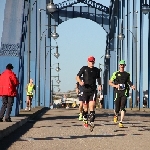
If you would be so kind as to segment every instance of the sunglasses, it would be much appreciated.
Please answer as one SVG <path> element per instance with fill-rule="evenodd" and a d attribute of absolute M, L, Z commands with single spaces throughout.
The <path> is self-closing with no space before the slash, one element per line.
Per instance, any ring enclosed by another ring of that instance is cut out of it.
<path fill-rule="evenodd" d="M 88 61 L 94 63 L 96 62 L 94 61 Z"/>
<path fill-rule="evenodd" d="M 125 66 L 125 64 L 120 64 L 120 66 Z"/>

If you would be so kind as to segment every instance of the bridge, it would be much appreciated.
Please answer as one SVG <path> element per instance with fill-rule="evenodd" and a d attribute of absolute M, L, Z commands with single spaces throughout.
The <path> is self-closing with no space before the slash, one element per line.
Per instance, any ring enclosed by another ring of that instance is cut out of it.
<path fill-rule="evenodd" d="M 4 70 L 8 61 L 14 65 L 14 71 L 19 79 L 20 83 L 18 90 L 19 95 L 16 97 L 12 112 L 12 116 L 18 115 L 20 110 L 26 108 L 26 94 L 23 90 L 31 76 L 35 82 L 36 88 L 35 100 L 33 103 L 33 107 L 40 106 L 49 107 L 52 102 L 52 83 L 51 65 L 52 67 L 50 49 L 56 47 L 56 52 L 54 56 L 59 59 L 58 47 L 52 45 L 52 38 L 56 41 L 58 36 L 57 31 L 57 27 L 61 24 L 70 19 L 77 18 L 86 18 L 96 23 L 102 27 L 106 33 L 106 45 L 104 61 L 103 84 L 104 109 L 114 109 L 114 103 L 113 99 L 114 95 L 113 88 L 108 86 L 108 80 L 113 72 L 118 69 L 118 61 L 124 58 L 128 64 L 126 70 L 131 72 L 133 84 L 136 86 L 136 90 L 132 92 L 132 108 L 134 108 L 138 96 L 139 100 L 137 106 L 140 110 L 143 106 L 144 62 L 145 57 L 149 58 L 150 45 L 149 30 L 147 30 L 148 34 L 146 39 L 148 44 L 147 48 L 148 54 L 144 56 L 145 49 L 143 48 L 144 42 L 144 19 L 148 20 L 146 16 L 149 12 L 149 2 L 146 0 L 110 0 L 109 6 L 104 6 L 101 4 L 101 0 L 95 2 L 94 0 L 66 0 L 58 4 L 56 0 L 45 0 L 6 0 L 4 14 L 3 31 L 1 40 L 0 55 L 0 73 Z M 148 69 L 148 78 L 147 82 L 148 86 L 148 95 L 147 108 L 149 108 L 150 100 L 150 59 L 148 59 L 146 71 Z M 56 70 L 59 71 L 59 62 Z M 42 25 L 43 21 L 47 26 Z M 127 104 L 127 108 L 129 108 L 129 104 Z"/>

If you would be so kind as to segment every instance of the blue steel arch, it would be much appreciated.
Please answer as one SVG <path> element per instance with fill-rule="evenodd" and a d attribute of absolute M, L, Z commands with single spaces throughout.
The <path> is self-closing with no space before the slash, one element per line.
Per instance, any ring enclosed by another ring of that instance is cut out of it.
<path fill-rule="evenodd" d="M 91 0 L 72 0 L 74 1 L 70 0 L 72 1 L 68 0 L 66 1 L 65 1 L 61 3 L 56 4 L 57 8 L 57 9 L 61 9 L 69 7 L 74 5 L 75 4 L 82 3 L 88 5 L 88 7 L 92 7 L 104 12 L 109 14 L 109 8 L 105 6 L 104 6 L 101 4 Z"/>
<path fill-rule="evenodd" d="M 109 14 L 104 13 L 106 12 L 101 11 L 96 8 L 94 8 L 87 6 L 71 6 L 73 7 L 69 7 L 61 9 L 60 9 L 52 14 L 52 16 L 50 13 L 51 22 L 52 23 L 48 25 L 58 25 L 70 19 L 76 18 L 80 17 L 81 18 L 89 19 L 95 22 L 103 27 L 103 28 L 106 32 L 107 34 L 109 31 Z"/>

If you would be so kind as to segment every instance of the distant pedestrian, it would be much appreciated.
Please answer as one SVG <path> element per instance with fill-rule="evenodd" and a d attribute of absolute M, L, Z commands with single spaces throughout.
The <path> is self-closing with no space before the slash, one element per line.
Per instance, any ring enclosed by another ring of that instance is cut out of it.
<path fill-rule="evenodd" d="M 31 107 L 32 103 L 33 95 L 35 91 L 35 85 L 33 83 L 33 79 L 30 79 L 30 81 L 27 85 L 26 88 L 27 98 L 26 102 L 26 106 L 25 110 L 27 110 L 31 111 Z"/>
<path fill-rule="evenodd" d="M 0 79 L 0 96 L 2 96 L 2 103 L 3 103 L 1 108 L 0 115 L 0 122 L 3 122 L 3 118 L 6 110 L 5 120 L 7 122 L 12 122 L 10 116 L 12 109 L 12 108 L 14 101 L 14 97 L 18 96 L 17 95 L 17 91 L 16 88 L 19 84 L 19 80 L 18 79 L 12 70 L 14 69 L 12 68 L 14 68 L 12 64 L 8 64 L 6 67 L 6 70 L 1 74 Z M 6 107 L 7 108 L 7 112 L 6 109 Z"/>

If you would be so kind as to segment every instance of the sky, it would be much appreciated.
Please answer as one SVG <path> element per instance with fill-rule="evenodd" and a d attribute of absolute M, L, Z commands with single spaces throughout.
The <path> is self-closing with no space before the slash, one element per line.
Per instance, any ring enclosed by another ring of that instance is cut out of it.
<path fill-rule="evenodd" d="M 77 18 L 75 19 L 71 19 L 61 24 L 57 27 L 57 32 L 59 33 L 59 37 L 57 40 L 58 45 L 59 49 L 60 56 L 57 60 L 53 55 L 52 58 L 52 64 L 58 63 L 59 62 L 61 70 L 60 69 L 59 76 L 61 81 L 60 86 L 61 92 L 67 92 L 68 90 L 72 90 L 75 88 L 75 84 L 76 84 L 75 78 L 78 72 L 82 66 L 87 65 L 87 60 L 88 56 L 93 55 L 96 59 L 95 66 L 99 68 L 99 63 L 104 64 L 104 59 L 100 57 L 103 56 L 105 52 L 106 42 L 106 33 L 101 26 L 94 22 L 90 20 L 82 18 Z M 6 0 L 2 0 L 1 2 L 0 9 L 0 36 L 1 37 L 3 29 L 4 11 Z M 146 75 L 148 74 L 147 67 L 148 63 L 148 58 L 144 57 L 144 90 L 146 90 L 148 86 L 147 83 L 148 76 Z M 109 7 L 110 3 L 110 0 L 95 0 L 95 2 L 98 2 L 108 7 Z M 144 36 L 145 40 L 147 37 L 147 27 L 148 23 L 147 20 L 147 16 L 145 16 L 144 28 L 145 28 L 144 32 Z M 148 56 L 147 55 L 147 48 L 148 44 L 146 39 L 144 42 L 144 56 Z M 58 75 L 58 74 L 53 68 L 52 72 L 52 76 L 54 76 Z M 65 1 L 63 0 L 54 0 L 54 3 L 59 3 Z M 57 87 L 58 86 L 54 87 L 54 91 L 57 91 Z M 139 7 L 139 4 L 137 4 L 137 11 Z M 56 44 L 52 41 L 52 45 Z M 138 18 L 138 24 L 139 22 L 139 16 Z M 138 31 L 139 29 L 139 23 L 138 25 Z M 58 84 L 55 81 L 54 84 Z M 0 42 L 1 42 L 1 38 L 0 38 Z M 138 45 L 138 49 L 139 51 L 139 47 Z M 138 56 L 139 58 L 139 53 Z"/>

